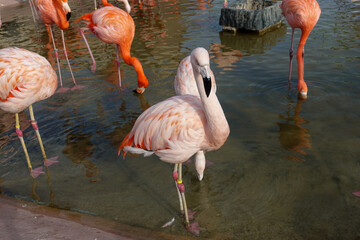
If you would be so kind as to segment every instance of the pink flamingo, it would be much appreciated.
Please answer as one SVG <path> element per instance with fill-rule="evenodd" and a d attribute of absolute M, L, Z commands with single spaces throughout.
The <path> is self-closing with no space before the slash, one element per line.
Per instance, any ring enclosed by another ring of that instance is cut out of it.
<path fill-rule="evenodd" d="M 185 95 L 175 96 L 154 105 L 142 113 L 136 121 L 134 127 L 124 139 L 119 148 L 119 155 L 122 149 L 124 158 L 127 152 L 148 156 L 154 153 L 163 161 L 175 164 L 173 175 L 174 179 L 177 183 L 177 187 L 180 197 L 180 209 L 185 215 L 186 226 L 189 231 L 197 235 L 199 234 L 199 227 L 196 221 L 190 225 L 185 196 L 185 190 L 182 180 L 182 164 L 192 156 L 200 151 L 209 151 L 218 149 L 225 143 L 230 131 L 226 118 L 216 95 L 212 87 L 215 83 L 213 78 L 211 78 L 211 73 L 208 52 L 203 48 L 195 48 L 191 54 L 191 63 L 198 93 L 200 97 L 192 95 Z"/>
<path fill-rule="evenodd" d="M 34 116 L 32 105 L 33 103 L 47 98 L 53 95 L 57 87 L 57 77 L 55 72 L 49 62 L 43 57 L 37 54 L 24 49 L 16 48 L 5 48 L 0 50 L 0 109 L 10 113 L 15 113 L 16 125 L 16 132 L 21 142 L 26 158 L 29 170 L 32 177 L 35 178 L 43 173 L 42 167 L 32 169 L 31 163 L 23 137 L 22 131 L 20 129 L 19 117 L 18 113 L 29 107 L 29 111 L 31 119 L 31 123 L 36 133 L 42 152 L 45 166 L 49 166 L 57 161 L 57 157 L 47 159 L 39 131 L 37 123 Z"/>
<path fill-rule="evenodd" d="M 119 52 L 126 64 L 134 66 L 138 79 L 138 87 L 136 91 L 139 93 L 143 93 L 148 85 L 148 80 L 145 75 L 140 61 L 135 57 L 131 57 L 130 51 L 135 32 L 135 25 L 131 16 L 129 14 L 131 8 L 126 6 L 128 13 L 110 4 L 106 0 L 102 0 L 102 2 L 105 7 L 98 9 L 90 13 L 85 14 L 75 21 L 76 22 L 83 18 L 87 23 L 87 29 L 90 29 L 96 37 L 105 42 L 111 44 L 116 44 L 116 60 L 118 72 L 119 84 L 121 88 L 121 76 L 119 58 Z M 82 29 L 79 30 L 87 46 L 93 63 L 92 66 L 92 70 L 95 71 L 96 63 Z M 125 5 L 129 6 L 127 1 L 125 0 Z"/>
<path fill-rule="evenodd" d="M 55 24 L 61 29 L 61 33 L 63 46 L 64 55 L 65 55 L 72 78 L 75 85 L 71 90 L 80 89 L 84 87 L 77 85 L 69 62 L 65 44 L 63 31 L 69 28 L 69 21 L 71 14 L 71 10 L 68 4 L 67 0 L 35 0 L 34 5 L 41 19 L 45 24 L 50 35 L 52 40 L 55 54 L 57 61 L 59 76 L 61 87 L 58 91 L 60 92 L 64 92 L 68 90 L 68 88 L 63 88 L 60 66 L 58 56 L 58 50 L 56 47 L 52 30 L 51 25 Z"/>
<path fill-rule="evenodd" d="M 280 6 L 282 10 L 282 12 L 292 29 L 291 45 L 289 53 L 290 57 L 289 76 L 289 84 L 291 79 L 291 71 L 293 52 L 293 44 L 294 32 L 295 28 L 300 28 L 301 32 L 301 35 L 297 50 L 298 74 L 298 91 L 300 97 L 306 99 L 307 95 L 308 89 L 303 77 L 304 69 L 303 63 L 304 59 L 304 47 L 307 39 L 310 33 L 316 24 L 320 16 L 321 12 L 319 5 L 316 0 L 283 0 Z"/>
<path fill-rule="evenodd" d="M 177 71 L 174 82 L 174 88 L 177 95 L 186 95 L 188 94 L 200 97 L 199 95 L 199 91 L 197 90 L 196 81 L 194 77 L 193 69 L 191 63 L 191 54 L 182 60 L 179 65 Z M 196 169 L 198 173 L 198 179 L 201 181 L 203 178 L 203 174 L 205 169 L 206 163 L 205 154 L 204 156 L 204 151 L 200 151 L 195 154 L 195 158 L 194 160 Z M 215 76 L 210 68 L 210 76 L 212 80 L 212 91 L 216 92 L 216 87 Z"/>

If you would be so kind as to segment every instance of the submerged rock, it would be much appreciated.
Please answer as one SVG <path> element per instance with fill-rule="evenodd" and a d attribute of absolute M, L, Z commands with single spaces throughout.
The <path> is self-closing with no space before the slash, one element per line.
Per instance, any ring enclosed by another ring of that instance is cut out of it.
<path fill-rule="evenodd" d="M 251 31 L 255 32 L 262 33 L 272 28 L 280 26 L 283 20 L 282 12 L 280 8 L 280 2 L 259 0 L 242 0 L 234 2 L 227 7 L 221 9 L 221 15 L 219 20 L 219 24 L 223 26 L 223 30 L 238 31 Z"/>

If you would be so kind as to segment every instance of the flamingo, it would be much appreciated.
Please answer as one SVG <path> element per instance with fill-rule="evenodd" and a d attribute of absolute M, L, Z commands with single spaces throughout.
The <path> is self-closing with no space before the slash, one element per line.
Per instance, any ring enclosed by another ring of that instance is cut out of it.
<path fill-rule="evenodd" d="M 182 60 L 179 65 L 177 71 L 174 82 L 174 88 L 177 95 L 184 95 L 188 94 L 200 97 L 199 95 L 199 91 L 197 90 L 196 81 L 194 77 L 193 69 L 191 63 L 191 54 Z M 205 169 L 206 163 L 205 155 L 203 151 L 200 151 L 195 154 L 195 160 L 194 158 L 195 166 L 196 170 L 197 170 L 199 182 L 203 179 L 203 174 Z M 213 73 L 210 68 L 210 75 L 213 80 L 212 85 L 212 89 L 216 94 L 216 86 L 215 77 Z"/>
<path fill-rule="evenodd" d="M 80 89 L 84 87 L 77 85 L 69 62 L 69 61 L 66 49 L 63 30 L 69 29 L 69 21 L 71 14 L 71 10 L 68 4 L 67 0 L 34 0 L 34 5 L 41 19 L 45 24 L 50 35 L 52 40 L 55 54 L 57 61 L 59 76 L 61 87 L 58 92 L 64 92 L 68 90 L 68 88 L 63 88 L 59 59 L 58 58 L 58 50 L 55 44 L 53 33 L 51 26 L 55 24 L 60 28 L 61 32 L 63 47 L 64 54 L 66 58 L 69 69 L 75 86 L 70 90 Z"/>
<path fill-rule="evenodd" d="M 101 0 L 105 7 L 98 9 L 90 13 L 85 14 L 75 21 L 76 22 L 82 19 L 87 21 L 87 28 L 84 28 L 85 30 L 90 29 L 96 37 L 105 42 L 111 44 L 116 44 L 116 60 L 118 72 L 119 84 L 121 88 L 121 76 L 119 58 L 119 53 L 120 53 L 125 63 L 134 67 L 138 78 L 138 87 L 136 91 L 139 93 L 143 93 L 148 85 L 148 80 L 145 75 L 140 61 L 135 57 L 131 57 L 130 51 L 135 32 L 135 25 L 133 20 L 129 13 L 131 8 L 127 7 L 127 12 L 112 5 L 105 0 Z M 80 29 L 80 33 L 84 40 L 89 51 L 93 63 L 92 66 L 92 70 L 95 71 L 96 63 L 81 27 Z M 123 1 L 128 4 L 127 0 Z"/>
<path fill-rule="evenodd" d="M 225 142 L 230 132 L 228 123 L 214 90 L 211 85 L 215 85 L 213 77 L 212 79 L 208 52 L 203 48 L 197 48 L 192 51 L 190 59 L 197 88 L 199 97 L 194 95 L 184 95 L 174 96 L 156 104 L 149 108 L 140 115 L 131 131 L 123 140 L 119 148 L 119 155 L 123 150 L 123 158 L 127 152 L 149 156 L 155 153 L 162 161 L 175 164 L 173 175 L 174 180 L 177 182 L 177 190 L 180 196 L 180 211 L 185 214 L 185 220 L 187 229 L 198 236 L 199 228 L 197 221 L 190 224 L 185 197 L 185 188 L 182 182 L 182 164 L 192 156 L 200 151 L 209 151 L 219 149 Z"/>
<path fill-rule="evenodd" d="M 23 134 L 20 128 L 18 113 L 28 107 L 33 128 L 34 129 L 38 139 L 44 160 L 44 165 L 47 166 L 57 162 L 57 157 L 47 159 L 42 142 L 37 123 L 34 116 L 32 104 L 36 102 L 47 98 L 53 95 L 57 87 L 57 77 L 55 72 L 49 62 L 43 57 L 33 52 L 19 48 L 5 48 L 0 50 L 0 109 L 10 113 L 15 113 L 16 128 L 16 132 L 19 138 L 23 148 L 31 176 L 35 178 L 42 174 L 43 172 L 41 167 L 33 169 L 30 160 L 26 146 L 23 138 Z"/>
<path fill-rule="evenodd" d="M 280 6 L 282 10 L 282 13 L 291 27 L 292 29 L 291 46 L 289 52 L 290 57 L 289 74 L 289 84 L 291 79 L 291 71 L 293 52 L 293 44 L 294 32 L 295 28 L 300 28 L 301 32 L 301 35 L 297 50 L 298 74 L 298 87 L 299 97 L 305 99 L 307 98 L 308 89 L 303 77 L 304 69 L 303 63 L 304 59 L 304 47 L 307 39 L 310 33 L 316 24 L 320 16 L 321 12 L 319 5 L 316 0 L 283 0 Z"/>

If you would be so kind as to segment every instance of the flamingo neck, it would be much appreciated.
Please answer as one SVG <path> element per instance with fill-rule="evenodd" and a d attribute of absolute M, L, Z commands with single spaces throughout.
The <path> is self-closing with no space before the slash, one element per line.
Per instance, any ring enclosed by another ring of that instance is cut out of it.
<path fill-rule="evenodd" d="M 304 49 L 306 41 L 311 31 L 311 30 L 304 29 L 302 32 L 298 46 L 297 51 L 298 72 L 298 88 L 299 92 L 302 90 L 306 92 L 307 92 L 307 88 L 306 84 L 304 80 Z"/>
<path fill-rule="evenodd" d="M 216 149 L 222 146 L 226 140 L 230 132 L 229 126 L 222 108 L 218 99 L 215 93 L 214 89 L 212 89 L 208 97 L 206 95 L 201 75 L 198 72 L 196 75 L 196 81 L 198 88 L 201 100 L 203 104 L 205 115 L 206 116 L 208 129 L 207 136 L 214 149 Z"/>
<path fill-rule="evenodd" d="M 105 6 L 114 6 L 111 4 L 107 2 L 109 1 L 105 0 L 102 0 L 102 4 Z"/>
<path fill-rule="evenodd" d="M 136 57 L 132 57 L 130 54 L 130 51 L 123 50 L 127 48 L 123 46 L 121 47 L 120 48 L 120 53 L 122 56 L 125 63 L 129 65 L 133 66 L 137 74 L 138 80 L 138 84 L 139 88 L 143 87 L 145 88 L 147 87 L 149 83 L 147 78 L 144 73 L 142 66 L 140 62 Z"/>

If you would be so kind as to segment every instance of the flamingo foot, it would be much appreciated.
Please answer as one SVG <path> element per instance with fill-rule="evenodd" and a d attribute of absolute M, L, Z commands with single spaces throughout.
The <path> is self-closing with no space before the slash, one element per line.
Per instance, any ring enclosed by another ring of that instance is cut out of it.
<path fill-rule="evenodd" d="M 352 194 L 357 197 L 360 197 L 360 191 L 356 192 L 353 192 Z"/>
<path fill-rule="evenodd" d="M 68 91 L 69 90 L 71 89 L 67 87 L 63 87 L 59 88 L 56 92 L 57 93 L 64 93 Z"/>
<path fill-rule="evenodd" d="M 76 85 L 70 89 L 71 91 L 80 90 L 84 89 L 86 87 L 83 85 Z"/>
<path fill-rule="evenodd" d="M 194 216 L 196 213 L 196 211 L 193 211 L 189 209 L 187 209 L 188 213 L 188 215 L 189 221 L 194 220 Z M 180 214 L 184 217 L 185 217 L 184 213 Z"/>
<path fill-rule="evenodd" d="M 196 221 L 192 223 L 187 225 L 186 228 L 188 231 L 196 236 L 199 236 L 200 234 L 200 227 L 198 223 L 198 221 L 197 223 Z"/>
<path fill-rule="evenodd" d="M 34 178 L 37 178 L 39 175 L 44 174 L 43 167 L 40 167 L 33 169 L 30 174 L 32 174 L 30 175 Z"/>
<path fill-rule="evenodd" d="M 44 165 L 48 167 L 52 165 L 53 164 L 58 163 L 58 156 L 57 156 L 55 157 L 54 157 L 44 160 Z"/>

